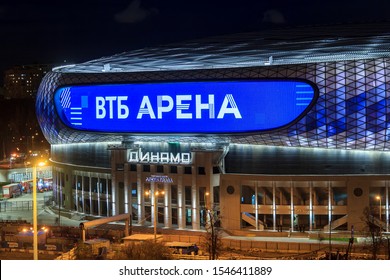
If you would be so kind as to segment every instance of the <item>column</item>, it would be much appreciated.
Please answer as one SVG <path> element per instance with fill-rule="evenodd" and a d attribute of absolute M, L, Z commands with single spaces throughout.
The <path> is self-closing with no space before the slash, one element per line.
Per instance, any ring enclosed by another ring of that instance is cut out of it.
<path fill-rule="evenodd" d="M 100 189 L 101 185 L 100 178 L 98 175 L 97 180 L 97 193 L 98 209 L 98 215 L 101 216 L 101 194 Z"/>
<path fill-rule="evenodd" d="M 84 201 L 85 197 L 84 190 L 85 189 L 84 184 L 84 175 L 82 175 L 81 178 L 81 188 L 82 204 L 82 213 L 86 214 L 85 213 L 85 199 Z"/>
<path fill-rule="evenodd" d="M 281 189 L 279 192 L 279 205 L 284 205 L 284 194 Z M 279 217 L 279 225 L 282 226 L 283 226 L 283 217 L 282 213 Z"/>
<path fill-rule="evenodd" d="M 64 173 L 61 169 L 59 179 L 60 180 L 59 183 L 60 186 L 59 191 L 59 206 L 62 207 L 62 197 L 63 187 L 63 183 L 64 183 L 62 179 L 65 175 Z M 32 186 L 35 187 L 37 186 Z M 64 175 L 62 175 L 63 173 Z"/>
<path fill-rule="evenodd" d="M 178 190 L 177 198 L 177 202 L 178 222 L 178 228 L 183 230 L 186 226 L 185 219 L 186 219 L 185 214 L 186 216 L 185 209 L 185 202 L 183 182 L 183 168 L 182 166 L 178 166 L 178 179 L 177 192 Z"/>
<path fill-rule="evenodd" d="M 151 182 L 150 185 L 150 192 L 151 218 L 151 223 L 154 224 L 156 219 L 156 224 L 158 224 L 158 195 L 156 195 L 156 193 L 158 190 L 157 184 L 153 182 Z M 155 208 L 156 206 L 157 212 L 155 217 L 154 206 Z"/>
<path fill-rule="evenodd" d="M 145 224 L 145 202 L 144 197 L 145 195 L 144 190 L 144 186 L 142 182 L 142 166 L 141 164 L 137 164 L 137 192 L 138 218 L 138 224 L 143 225 Z"/>
<path fill-rule="evenodd" d="M 58 169 L 56 168 L 54 172 L 55 176 L 56 192 L 55 199 L 56 197 L 56 202 L 58 205 L 59 208 L 59 186 L 60 188 L 59 183 L 59 178 Z M 29 190 L 31 191 L 32 194 L 33 189 Z"/>
<path fill-rule="evenodd" d="M 191 193 L 192 202 L 191 200 L 192 210 L 192 229 L 195 230 L 199 230 L 200 228 L 200 222 L 199 203 L 199 198 L 196 181 L 196 174 L 197 174 L 195 166 L 192 166 L 192 180 Z"/>
<path fill-rule="evenodd" d="M 290 228 L 291 226 L 291 231 L 294 231 L 294 192 L 293 183 L 291 180 L 290 185 L 290 191 L 291 195 L 290 204 L 290 218 L 291 222 L 289 223 L 291 223 Z"/>
<path fill-rule="evenodd" d="M 75 198 L 76 212 L 79 212 L 78 201 L 79 197 L 78 184 L 78 177 L 77 172 L 75 175 L 74 173 L 75 181 Z"/>
<path fill-rule="evenodd" d="M 259 230 L 258 225 L 259 225 L 258 214 L 259 216 L 258 205 L 258 189 L 257 182 L 255 182 L 255 187 L 254 185 L 255 191 L 255 216 L 256 226 L 256 230 Z"/>
<path fill-rule="evenodd" d="M 273 194 L 273 203 L 272 207 L 273 217 L 273 230 L 276 231 L 276 189 L 275 182 L 272 182 Z"/>
<path fill-rule="evenodd" d="M 197 186 L 195 185 L 194 187 L 194 184 L 191 188 L 191 193 L 192 193 L 191 197 L 192 199 L 191 203 L 192 209 L 192 229 L 195 230 L 199 230 L 200 228 L 200 222 L 199 203 L 199 196 L 197 190 Z"/>
<path fill-rule="evenodd" d="M 129 180 L 129 165 L 128 163 L 124 163 L 124 213 L 131 213 L 131 189 L 129 193 L 129 186 L 131 187 Z M 129 199 L 129 194 L 130 192 L 130 197 Z M 129 201 L 130 200 L 130 203 Z"/>
<path fill-rule="evenodd" d="M 312 182 L 310 182 L 309 193 L 310 198 L 309 201 L 309 230 L 312 231 L 313 217 L 313 189 Z"/>
<path fill-rule="evenodd" d="M 109 197 L 110 199 L 109 194 L 109 180 L 111 180 L 110 176 L 106 175 L 106 202 L 107 212 L 106 216 L 109 217 L 110 210 L 109 205 Z"/>
<path fill-rule="evenodd" d="M 89 192 L 90 208 L 90 214 L 93 214 L 93 200 L 92 185 L 92 180 L 91 173 L 88 173 L 89 177 Z"/>
<path fill-rule="evenodd" d="M 171 198 L 171 189 L 169 185 L 170 184 L 165 183 L 164 186 L 164 193 L 165 191 L 164 200 L 164 227 L 169 228 L 173 227 L 172 226 L 172 208 L 171 203 L 172 205 Z"/>
<path fill-rule="evenodd" d="M 328 213 L 329 229 L 331 232 L 332 228 L 331 230 L 332 213 L 332 191 L 331 184 L 328 180 Z"/>
<path fill-rule="evenodd" d="M 385 208 L 386 218 L 386 232 L 389 232 L 389 186 L 386 186 L 386 204 Z"/>
<path fill-rule="evenodd" d="M 316 226 L 316 222 L 314 210 L 314 206 L 318 205 L 317 191 L 316 193 L 315 188 L 313 188 L 313 229 L 314 229 L 318 228 Z"/>

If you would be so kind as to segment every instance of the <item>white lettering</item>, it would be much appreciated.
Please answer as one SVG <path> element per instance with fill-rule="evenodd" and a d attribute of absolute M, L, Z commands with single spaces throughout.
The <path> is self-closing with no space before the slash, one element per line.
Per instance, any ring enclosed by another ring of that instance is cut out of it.
<path fill-rule="evenodd" d="M 105 101 L 104 97 L 97 96 L 96 99 L 96 119 L 101 119 L 105 118 L 106 114 L 106 110 L 104 106 L 105 105 Z"/>
<path fill-rule="evenodd" d="M 127 105 L 122 104 L 122 101 L 125 101 L 129 98 L 126 96 L 118 96 L 118 119 L 124 119 L 128 118 L 129 114 L 129 109 Z"/>
<path fill-rule="evenodd" d="M 153 108 L 151 104 L 148 96 L 144 96 L 141 103 L 140 108 L 138 112 L 137 119 L 141 119 L 145 113 L 146 114 L 149 115 L 151 119 L 155 119 L 156 118 L 154 113 Z"/>
<path fill-rule="evenodd" d="M 186 164 L 190 164 L 191 162 L 191 154 L 189 153 L 182 153 L 181 156 L 181 162 Z"/>
<path fill-rule="evenodd" d="M 167 152 L 161 152 L 160 155 L 160 161 L 163 163 L 169 163 L 169 153 Z"/>
<path fill-rule="evenodd" d="M 130 151 L 128 154 L 128 161 L 131 162 L 141 162 L 162 163 L 166 163 L 187 164 L 191 164 L 192 162 L 191 153 L 175 153 L 177 154 L 166 152 L 143 152 L 141 148 L 137 151 Z"/>
<path fill-rule="evenodd" d="M 161 96 L 157 96 L 157 111 L 158 119 L 162 119 L 162 113 L 169 112 L 173 109 L 174 103 L 173 98 L 167 95 L 163 95 Z M 165 101 L 169 103 L 168 104 L 167 106 L 163 106 L 163 102 Z"/>
<path fill-rule="evenodd" d="M 202 110 L 209 110 L 209 117 L 210 119 L 214 119 L 215 115 L 214 110 L 215 112 L 214 105 L 214 95 L 210 95 L 212 94 L 208 95 L 208 103 L 201 103 L 201 95 L 196 95 L 196 117 L 197 119 L 201 119 L 202 117 Z"/>
<path fill-rule="evenodd" d="M 109 118 L 112 119 L 113 119 L 113 101 L 117 100 L 116 99 L 116 97 L 114 96 L 108 96 L 104 99 L 106 99 L 107 102 L 108 100 L 109 106 L 108 104 L 109 110 Z"/>
<path fill-rule="evenodd" d="M 117 99 L 118 104 L 117 105 L 117 111 L 116 109 L 117 116 L 115 116 L 119 119 L 126 119 L 129 115 L 129 109 L 127 105 L 123 104 L 123 102 L 127 100 L 128 96 L 109 96 L 105 97 L 97 96 L 96 99 L 96 119 L 103 119 L 106 117 L 107 111 L 106 107 L 106 103 L 107 101 L 108 105 L 109 118 L 112 119 L 114 118 L 114 106 L 115 107 L 114 103 Z"/>
<path fill-rule="evenodd" d="M 159 161 L 159 153 L 154 154 L 152 151 L 150 154 L 150 161 L 154 163 L 160 162 Z"/>
<path fill-rule="evenodd" d="M 131 152 L 130 153 L 129 158 L 129 162 L 138 162 L 139 160 L 138 156 L 138 152 L 133 152 L 135 151 Z"/>
<path fill-rule="evenodd" d="M 149 162 L 150 158 L 149 154 L 150 155 L 151 154 L 147 153 L 143 154 L 140 148 L 139 157 L 140 161 L 143 162 Z"/>
<path fill-rule="evenodd" d="M 216 107 L 214 94 L 208 94 L 206 103 L 202 103 L 202 95 L 197 94 L 195 97 L 195 109 L 190 110 L 193 99 L 193 95 L 176 95 L 175 100 L 170 95 L 161 95 L 157 96 L 157 119 L 163 119 L 165 113 L 169 113 L 175 110 L 176 112 L 176 119 L 192 119 L 195 110 L 195 119 L 202 119 L 202 114 L 204 110 L 208 111 L 208 119 L 214 119 L 216 114 L 215 105 Z M 107 117 L 110 119 L 118 118 L 119 119 L 128 119 L 131 111 L 126 103 L 128 96 L 96 96 L 96 119 L 103 119 Z M 226 94 L 218 113 L 217 119 L 223 119 L 226 114 L 233 114 L 236 119 L 241 119 L 242 116 L 232 94 Z M 142 119 L 144 115 L 148 115 L 150 119 L 156 119 L 155 111 L 148 96 L 143 96 L 137 115 L 137 119 Z"/>
<path fill-rule="evenodd" d="M 227 94 L 224 99 L 223 103 L 218 114 L 217 118 L 220 119 L 224 118 L 224 115 L 227 114 L 234 114 L 235 118 L 237 119 L 241 119 L 242 117 L 238 108 L 236 104 L 232 94 Z M 227 106 L 230 105 L 230 107 Z"/>
<path fill-rule="evenodd" d="M 185 113 L 181 112 L 184 110 L 188 110 L 190 106 L 190 104 L 182 103 L 182 101 L 190 101 L 192 100 L 192 96 L 190 95 L 177 95 L 176 98 L 176 115 L 177 119 L 192 119 L 192 113 Z"/>
<path fill-rule="evenodd" d="M 170 161 L 174 163 L 179 163 L 180 161 L 180 154 L 176 154 L 176 156 L 174 156 L 171 152 L 170 154 Z"/>

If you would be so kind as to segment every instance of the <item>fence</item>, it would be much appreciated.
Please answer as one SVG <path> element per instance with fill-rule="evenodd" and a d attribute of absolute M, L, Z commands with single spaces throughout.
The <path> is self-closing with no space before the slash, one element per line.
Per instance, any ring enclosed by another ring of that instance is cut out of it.
<path fill-rule="evenodd" d="M 33 201 L 12 201 L 2 200 L 4 201 L 0 201 L 0 212 L 25 211 L 32 211 L 33 207 Z M 44 207 L 42 206 L 48 206 L 52 204 L 53 198 L 52 196 L 45 196 L 43 200 L 37 200 L 37 208 L 39 209 Z"/>

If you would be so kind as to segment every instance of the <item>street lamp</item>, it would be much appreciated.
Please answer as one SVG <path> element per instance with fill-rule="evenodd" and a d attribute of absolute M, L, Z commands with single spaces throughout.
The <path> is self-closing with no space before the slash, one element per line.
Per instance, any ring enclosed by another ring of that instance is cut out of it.
<path fill-rule="evenodd" d="M 207 197 L 209 196 L 209 192 L 205 192 L 204 195 L 204 211 L 205 211 L 203 216 L 205 228 L 207 226 L 210 220 L 209 219 L 208 213 L 209 209 L 208 211 Z"/>
<path fill-rule="evenodd" d="M 33 166 L 32 174 L 33 180 L 33 256 L 34 260 L 38 260 L 38 239 L 37 220 L 37 175 L 36 177 L 37 170 L 37 166 L 44 166 L 45 164 L 44 162 L 40 162 L 38 163 L 34 163 Z"/>
<path fill-rule="evenodd" d="M 145 194 L 149 196 L 150 195 L 152 195 L 154 211 L 154 239 L 156 243 L 157 237 L 157 225 L 158 215 L 157 206 L 158 202 L 157 200 L 159 196 L 159 195 L 163 195 L 166 193 L 163 191 L 156 191 L 154 192 L 150 191 L 146 191 Z"/>
<path fill-rule="evenodd" d="M 379 200 L 379 218 L 381 222 L 381 196 L 379 195 L 375 197 L 377 198 L 375 199 Z"/>
<path fill-rule="evenodd" d="M 209 192 L 205 192 L 204 197 L 205 207 L 206 211 L 208 207 L 207 206 L 207 197 L 209 196 Z"/>

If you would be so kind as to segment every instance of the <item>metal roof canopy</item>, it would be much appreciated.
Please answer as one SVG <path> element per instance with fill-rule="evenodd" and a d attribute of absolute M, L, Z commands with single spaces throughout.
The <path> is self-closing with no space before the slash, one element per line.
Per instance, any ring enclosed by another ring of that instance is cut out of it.
<path fill-rule="evenodd" d="M 53 71 L 65 73 L 87 73 L 120 72 L 163 71 L 182 70 L 209 69 L 295 64 L 362 59 L 369 59 L 381 57 L 390 57 L 390 22 L 379 22 L 377 23 L 368 23 L 327 26 L 305 26 L 298 28 L 284 28 L 260 32 L 244 33 L 206 38 L 206 39 L 135 50 L 101 58 L 79 64 L 56 67 Z"/>

